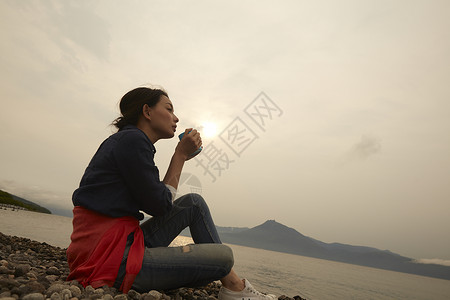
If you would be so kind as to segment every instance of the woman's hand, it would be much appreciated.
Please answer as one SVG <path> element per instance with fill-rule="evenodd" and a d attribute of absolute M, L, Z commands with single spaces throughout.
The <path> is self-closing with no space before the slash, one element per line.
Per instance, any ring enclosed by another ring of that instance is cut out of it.
<path fill-rule="evenodd" d="M 200 152 L 196 153 L 198 149 L 202 146 L 202 142 L 200 134 L 197 130 L 190 128 L 186 129 L 182 138 L 179 142 L 177 146 L 173 155 L 166 174 L 163 181 L 166 184 L 170 185 L 176 189 L 178 188 L 179 179 L 184 165 L 184 162 L 196 156 Z"/>
<path fill-rule="evenodd" d="M 185 156 L 186 160 L 188 160 L 194 157 L 200 153 L 196 153 L 196 152 L 202 145 L 202 140 L 200 134 L 196 129 L 189 128 L 187 129 L 186 129 L 183 136 L 181 140 L 178 144 L 175 150 L 175 152 L 179 152 L 181 154 Z"/>

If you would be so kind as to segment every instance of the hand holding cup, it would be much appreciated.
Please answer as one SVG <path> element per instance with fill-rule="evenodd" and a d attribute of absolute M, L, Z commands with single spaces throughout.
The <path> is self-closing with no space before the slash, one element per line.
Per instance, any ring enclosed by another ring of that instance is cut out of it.
<path fill-rule="evenodd" d="M 202 150 L 203 149 L 200 134 L 196 129 L 189 128 L 179 135 L 180 145 L 184 151 L 186 151 L 188 155 L 188 159 L 189 159 L 199 154 Z"/>

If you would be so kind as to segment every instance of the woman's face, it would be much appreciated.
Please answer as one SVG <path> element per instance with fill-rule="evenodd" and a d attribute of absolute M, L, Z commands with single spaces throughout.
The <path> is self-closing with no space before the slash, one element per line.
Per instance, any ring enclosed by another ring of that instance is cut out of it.
<path fill-rule="evenodd" d="M 161 96 L 159 101 L 154 107 L 149 108 L 150 120 L 150 125 L 155 134 L 157 135 L 158 139 L 171 138 L 173 137 L 176 130 L 177 125 L 176 125 L 179 120 L 174 113 L 173 105 L 170 99 L 165 96 Z"/>

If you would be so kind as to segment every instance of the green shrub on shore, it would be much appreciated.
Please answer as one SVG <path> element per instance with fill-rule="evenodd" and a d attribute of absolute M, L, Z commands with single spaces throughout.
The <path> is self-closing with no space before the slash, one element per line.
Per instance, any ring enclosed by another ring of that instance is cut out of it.
<path fill-rule="evenodd" d="M 0 203 L 3 204 L 13 205 L 15 206 L 22 207 L 28 210 L 38 212 L 50 214 L 52 213 L 47 209 L 36 204 L 26 201 L 30 203 L 25 203 L 19 200 L 14 199 L 13 195 L 9 194 L 9 193 L 2 190 L 0 190 Z"/>

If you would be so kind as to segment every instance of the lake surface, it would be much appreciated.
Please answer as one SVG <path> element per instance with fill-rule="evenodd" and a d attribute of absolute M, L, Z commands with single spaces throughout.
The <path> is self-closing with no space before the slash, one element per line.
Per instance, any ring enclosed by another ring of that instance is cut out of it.
<path fill-rule="evenodd" d="M 318 259 L 234 245 L 229 245 L 233 250 L 235 258 L 235 269 L 240 276 L 248 278 L 250 282 L 262 292 L 269 292 L 279 296 L 283 294 L 291 297 L 298 295 L 311 300 L 320 299 L 434 299 L 450 299 L 450 281 L 377 269 Z M 67 217 L 23 211 L 0 210 L 0 231 L 5 234 L 24 237 L 64 248 L 69 245 L 72 228 L 72 219 Z M 189 243 L 191 238 L 179 237 L 174 243 L 174 245 Z"/>
<path fill-rule="evenodd" d="M 439 299 L 450 299 L 450 281 L 366 267 L 324 260 L 301 256 L 239 246 L 231 245 L 235 254 L 236 265 L 235 270 L 244 277 L 248 277 L 251 282 L 260 287 L 261 291 L 274 293 L 278 295 L 285 294 L 291 297 L 297 295 L 310 299 Z"/>

